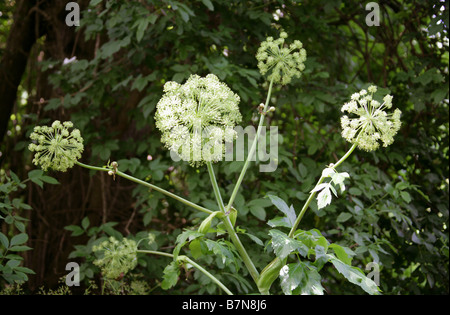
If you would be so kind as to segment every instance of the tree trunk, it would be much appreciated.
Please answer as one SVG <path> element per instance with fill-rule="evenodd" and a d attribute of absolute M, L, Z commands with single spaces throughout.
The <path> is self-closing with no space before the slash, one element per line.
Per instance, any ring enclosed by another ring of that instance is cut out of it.
<path fill-rule="evenodd" d="M 26 68 L 27 62 L 31 49 L 37 38 L 36 29 L 36 15 L 32 10 L 37 4 L 37 0 L 19 0 L 16 5 L 16 9 L 14 13 L 14 21 L 11 27 L 3 57 L 0 62 L 0 141 L 2 141 L 7 131 L 9 121 L 17 96 L 17 91 Z"/>

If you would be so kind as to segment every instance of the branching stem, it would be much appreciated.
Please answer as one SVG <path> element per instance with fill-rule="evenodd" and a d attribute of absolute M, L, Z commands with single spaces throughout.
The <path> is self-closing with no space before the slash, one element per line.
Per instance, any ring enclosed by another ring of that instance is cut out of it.
<path fill-rule="evenodd" d="M 202 272 L 214 282 L 229 295 L 233 295 L 233 293 L 220 281 L 210 273 L 201 266 L 194 261 L 188 257 L 184 255 L 180 255 L 178 256 L 177 257 L 177 261 L 181 261 L 190 264 L 195 268 Z M 173 254 L 158 251 L 146 250 L 137 250 L 138 253 L 152 254 L 169 257 L 174 258 Z"/>
<path fill-rule="evenodd" d="M 126 174 L 116 169 L 115 174 L 122 177 L 134 182 L 155 190 L 180 202 L 195 209 L 206 213 L 210 215 L 213 211 L 210 210 L 189 201 L 183 198 L 164 189 L 157 186 L 136 178 L 132 176 Z M 76 164 L 82 167 L 93 170 L 108 172 L 112 170 L 108 168 L 97 167 L 85 164 L 77 161 Z"/>

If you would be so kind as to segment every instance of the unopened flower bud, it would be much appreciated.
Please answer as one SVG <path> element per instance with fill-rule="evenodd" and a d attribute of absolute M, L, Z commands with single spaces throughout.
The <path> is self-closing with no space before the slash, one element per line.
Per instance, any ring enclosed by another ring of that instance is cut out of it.
<path fill-rule="evenodd" d="M 280 83 L 283 85 L 290 83 L 293 77 L 300 77 L 305 68 L 304 63 L 306 59 L 306 51 L 303 47 L 302 43 L 298 40 L 296 40 L 288 46 L 285 43 L 285 39 L 289 36 L 284 32 L 280 32 L 280 39 L 274 40 L 271 36 L 262 42 L 256 56 L 261 75 L 264 75 L 269 72 L 268 79 L 273 81 L 275 83 Z"/>

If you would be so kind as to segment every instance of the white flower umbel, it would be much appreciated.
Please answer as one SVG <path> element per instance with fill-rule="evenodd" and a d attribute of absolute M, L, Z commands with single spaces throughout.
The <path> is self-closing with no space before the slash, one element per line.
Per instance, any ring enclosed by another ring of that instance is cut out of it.
<path fill-rule="evenodd" d="M 353 94 L 350 101 L 342 106 L 342 112 L 347 112 L 349 116 L 345 115 L 341 117 L 342 135 L 349 143 L 357 143 L 359 149 L 367 151 L 374 151 L 380 146 L 380 142 L 386 147 L 394 142 L 394 137 L 400 128 L 401 124 L 400 120 L 401 112 L 399 109 L 395 109 L 392 113 L 388 113 L 384 110 L 392 108 L 392 96 L 388 94 L 383 99 L 382 103 L 374 99 L 373 96 L 377 89 L 375 86 L 371 86 L 366 90 L 362 90 L 358 93 Z"/>
<path fill-rule="evenodd" d="M 296 40 L 288 46 L 285 43 L 285 39 L 288 37 L 286 32 L 280 32 L 280 39 L 274 40 L 271 36 L 262 42 L 256 56 L 261 74 L 264 75 L 269 72 L 268 79 L 273 81 L 275 83 L 280 83 L 283 85 L 290 83 L 293 77 L 300 77 L 305 68 L 304 62 L 306 61 L 306 51 L 303 47 L 302 43 L 298 40 Z"/>
<path fill-rule="evenodd" d="M 371 86 L 366 90 L 364 89 L 359 92 L 352 95 L 350 101 L 342 106 L 342 112 L 348 112 L 352 117 L 346 115 L 341 118 L 342 132 L 343 137 L 352 144 L 347 153 L 336 162 L 331 164 L 323 171 L 321 176 L 304 205 L 293 226 L 289 235 L 291 238 L 299 223 L 317 192 L 320 192 L 317 198 L 318 209 L 326 207 L 331 201 L 332 193 L 337 197 L 337 192 L 333 185 L 340 186 L 342 192 L 345 190 L 344 180 L 350 176 L 347 172 L 338 173 L 336 170 L 351 154 L 357 147 L 366 151 L 372 151 L 378 149 L 381 141 L 385 147 L 393 143 L 395 134 L 397 133 L 401 125 L 400 118 L 401 112 L 398 108 L 391 114 L 386 113 L 385 109 L 390 109 L 392 106 L 392 95 L 387 95 L 383 97 L 383 104 L 373 98 L 374 94 L 378 91 L 375 86 Z M 325 179 L 330 177 L 331 181 L 323 183 Z"/>
<path fill-rule="evenodd" d="M 73 129 L 70 133 L 69 128 L 73 128 L 73 122 L 67 121 L 62 123 L 56 119 L 51 126 L 36 126 L 33 133 L 29 137 L 35 142 L 28 145 L 29 150 L 35 153 L 33 161 L 34 164 L 41 167 L 44 171 L 51 169 L 64 172 L 71 168 L 81 156 L 84 148 L 83 145 L 83 139 L 78 129 Z"/>
<path fill-rule="evenodd" d="M 109 279 L 116 279 L 124 275 L 129 271 L 135 268 L 137 264 L 137 243 L 133 240 L 124 238 L 120 241 L 111 236 L 108 240 L 104 241 L 99 245 L 94 245 L 92 249 L 95 252 L 101 252 L 102 257 L 95 260 L 94 264 L 100 267 L 104 276 Z"/>
<path fill-rule="evenodd" d="M 204 77 L 193 75 L 182 85 L 171 81 L 164 85 L 164 94 L 158 103 L 155 116 L 156 126 L 162 133 L 161 140 L 168 149 L 177 154 L 185 161 L 189 161 L 192 166 L 199 166 L 206 162 L 215 162 L 222 160 L 225 148 L 224 142 L 230 142 L 236 137 L 236 133 L 233 129 L 242 119 L 238 106 L 240 99 L 227 85 L 223 83 L 212 73 Z"/>

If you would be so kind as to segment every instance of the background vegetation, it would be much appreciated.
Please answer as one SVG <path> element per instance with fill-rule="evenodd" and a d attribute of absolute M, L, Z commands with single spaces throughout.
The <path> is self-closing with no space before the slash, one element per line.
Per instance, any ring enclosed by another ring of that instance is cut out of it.
<path fill-rule="evenodd" d="M 260 42 L 284 29 L 291 39 L 301 39 L 308 54 L 305 74 L 289 86 L 276 88 L 271 103 L 278 108 L 268 119 L 267 125 L 278 126 L 280 134 L 279 165 L 274 173 L 259 173 L 258 163 L 252 163 L 236 201 L 239 212 L 237 225 L 257 238 L 241 237 L 259 271 L 271 259 L 264 246 L 269 239 L 267 221 L 277 214 L 276 208 L 264 197 L 269 193 L 281 197 L 298 211 L 324 166 L 342 156 L 350 146 L 340 136 L 340 108 L 349 96 L 372 83 L 394 96 L 394 106 L 401 109 L 403 125 L 392 146 L 372 153 L 356 151 L 341 169 L 351 174 L 346 193 L 319 213 L 314 205 L 302 221 L 303 230 L 317 228 L 332 242 L 348 246 L 358 254 L 352 263 L 362 269 L 373 260 L 380 265 L 380 285 L 384 294 L 448 294 L 449 157 L 448 44 L 448 2 L 379 0 L 380 26 L 366 26 L 365 1 L 285 1 L 281 0 L 249 1 L 210 0 L 194 1 L 162 1 L 78 0 L 82 12 L 80 28 L 65 25 L 65 1 L 7 0 L 0 2 L 0 233 L 1 270 L 0 289 L 15 281 L 23 281 L 22 290 L 37 294 L 41 288 L 56 289 L 69 261 L 82 263 L 83 290 L 100 280 L 98 269 L 93 263 L 92 246 L 107 235 L 123 235 L 138 239 L 151 232 L 156 239 L 147 247 L 171 252 L 177 237 L 184 229 L 200 223 L 203 216 L 172 200 L 127 181 L 76 167 L 65 173 L 43 173 L 34 169 L 27 147 L 32 127 L 56 120 L 71 120 L 81 131 L 87 145 L 82 160 L 94 165 L 105 165 L 109 159 L 118 161 L 122 169 L 202 205 L 214 208 L 215 203 L 207 172 L 172 160 L 163 147 L 152 117 L 164 83 L 171 79 L 182 83 L 191 74 L 215 74 L 240 95 L 244 124 L 256 123 L 257 106 L 264 100 L 267 86 L 257 70 L 255 54 Z M 218 287 L 199 272 L 187 272 L 175 287 L 166 292 L 160 286 L 164 267 L 170 262 L 170 258 L 143 256 L 134 272 L 109 287 L 112 293 L 193 294 L 220 293 Z M 255 292 L 255 287 L 241 262 L 223 264 L 218 256 L 202 256 L 199 261 L 237 293 Z M 360 294 L 361 290 L 346 281 L 330 266 L 323 275 L 323 285 L 328 294 Z M 222 162 L 215 167 L 223 195 L 229 196 L 243 162 Z"/>

